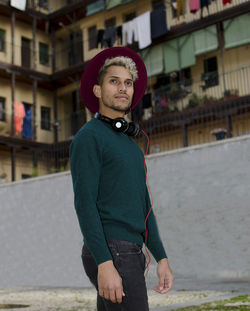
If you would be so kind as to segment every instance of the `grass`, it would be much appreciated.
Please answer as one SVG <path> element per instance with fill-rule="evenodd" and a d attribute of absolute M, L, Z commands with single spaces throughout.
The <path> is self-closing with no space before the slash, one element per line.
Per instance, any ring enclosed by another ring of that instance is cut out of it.
<path fill-rule="evenodd" d="M 250 295 L 246 295 L 242 296 L 238 296 L 233 298 L 220 301 L 216 301 L 209 303 L 205 303 L 201 305 L 197 306 L 192 306 L 176 309 L 179 311 L 236 311 L 240 310 L 241 311 L 245 311 L 250 310 Z"/>

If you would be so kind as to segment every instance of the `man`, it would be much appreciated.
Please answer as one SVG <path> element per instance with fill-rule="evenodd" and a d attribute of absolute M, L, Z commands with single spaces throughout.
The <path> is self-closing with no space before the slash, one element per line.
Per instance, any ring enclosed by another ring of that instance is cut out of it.
<path fill-rule="evenodd" d="M 141 311 L 148 311 L 148 301 L 144 274 L 145 270 L 145 257 L 142 251 L 142 247 L 145 236 L 145 219 L 151 207 L 146 181 L 144 165 L 144 156 L 134 139 L 129 136 L 137 133 L 137 128 L 133 123 L 129 124 L 124 120 L 124 115 L 134 109 L 144 94 L 147 84 L 147 75 L 144 63 L 138 54 L 128 48 L 122 47 L 114 47 L 105 50 L 96 55 L 88 64 L 83 74 L 81 84 L 81 93 L 83 101 L 89 110 L 94 113 L 98 112 L 97 116 L 83 126 L 75 136 L 70 147 L 70 161 L 74 193 L 75 206 L 80 226 L 84 239 L 84 245 L 82 251 L 82 259 L 85 272 L 97 290 L 97 311 L 115 311 L 122 310 Z M 168 292 L 173 287 L 173 277 L 164 248 L 159 235 L 154 215 L 152 210 L 147 219 L 147 239 L 146 244 L 158 263 L 157 268 L 159 283 L 154 289 L 161 294 Z"/>

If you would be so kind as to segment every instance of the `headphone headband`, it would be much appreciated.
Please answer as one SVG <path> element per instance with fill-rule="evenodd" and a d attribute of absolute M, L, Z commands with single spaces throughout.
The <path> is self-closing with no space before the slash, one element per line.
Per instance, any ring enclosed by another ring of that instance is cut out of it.
<path fill-rule="evenodd" d="M 129 123 L 123 118 L 118 118 L 112 119 L 106 116 L 102 115 L 98 112 L 97 112 L 95 116 L 95 118 L 96 118 L 111 125 L 114 130 L 118 132 L 122 132 L 128 135 L 129 136 L 136 136 L 139 134 L 140 130 L 139 124 L 133 122 L 129 122 Z"/>

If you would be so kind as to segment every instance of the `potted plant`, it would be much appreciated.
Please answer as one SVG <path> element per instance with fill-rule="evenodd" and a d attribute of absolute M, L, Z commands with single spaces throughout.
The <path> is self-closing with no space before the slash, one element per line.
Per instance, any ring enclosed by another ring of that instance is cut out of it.
<path fill-rule="evenodd" d="M 0 125 L 0 134 L 3 134 L 4 133 L 5 125 L 1 124 Z"/>
<path fill-rule="evenodd" d="M 213 135 L 215 135 L 216 139 L 217 140 L 221 140 L 225 139 L 227 132 L 228 131 L 224 128 L 216 128 L 212 130 L 211 133 Z"/>

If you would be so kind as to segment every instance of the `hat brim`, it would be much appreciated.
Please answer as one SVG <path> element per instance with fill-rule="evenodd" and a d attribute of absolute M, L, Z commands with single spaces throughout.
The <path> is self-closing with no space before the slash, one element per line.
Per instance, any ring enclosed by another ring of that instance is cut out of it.
<path fill-rule="evenodd" d="M 138 74 L 138 78 L 134 84 L 134 93 L 132 103 L 130 110 L 133 110 L 141 100 L 144 94 L 147 87 L 147 73 L 145 65 L 141 57 L 135 52 L 129 48 L 125 47 L 112 47 L 102 51 L 92 58 L 87 65 L 82 75 L 80 91 L 83 102 L 88 109 L 93 113 L 99 112 L 99 103 L 98 98 L 94 95 L 93 90 L 94 85 L 98 84 L 97 79 L 98 74 L 100 69 L 104 64 L 105 60 L 108 58 L 113 58 L 119 56 L 123 56 L 131 58 L 135 63 L 137 68 Z M 125 112 L 128 113 L 129 111 Z"/>

